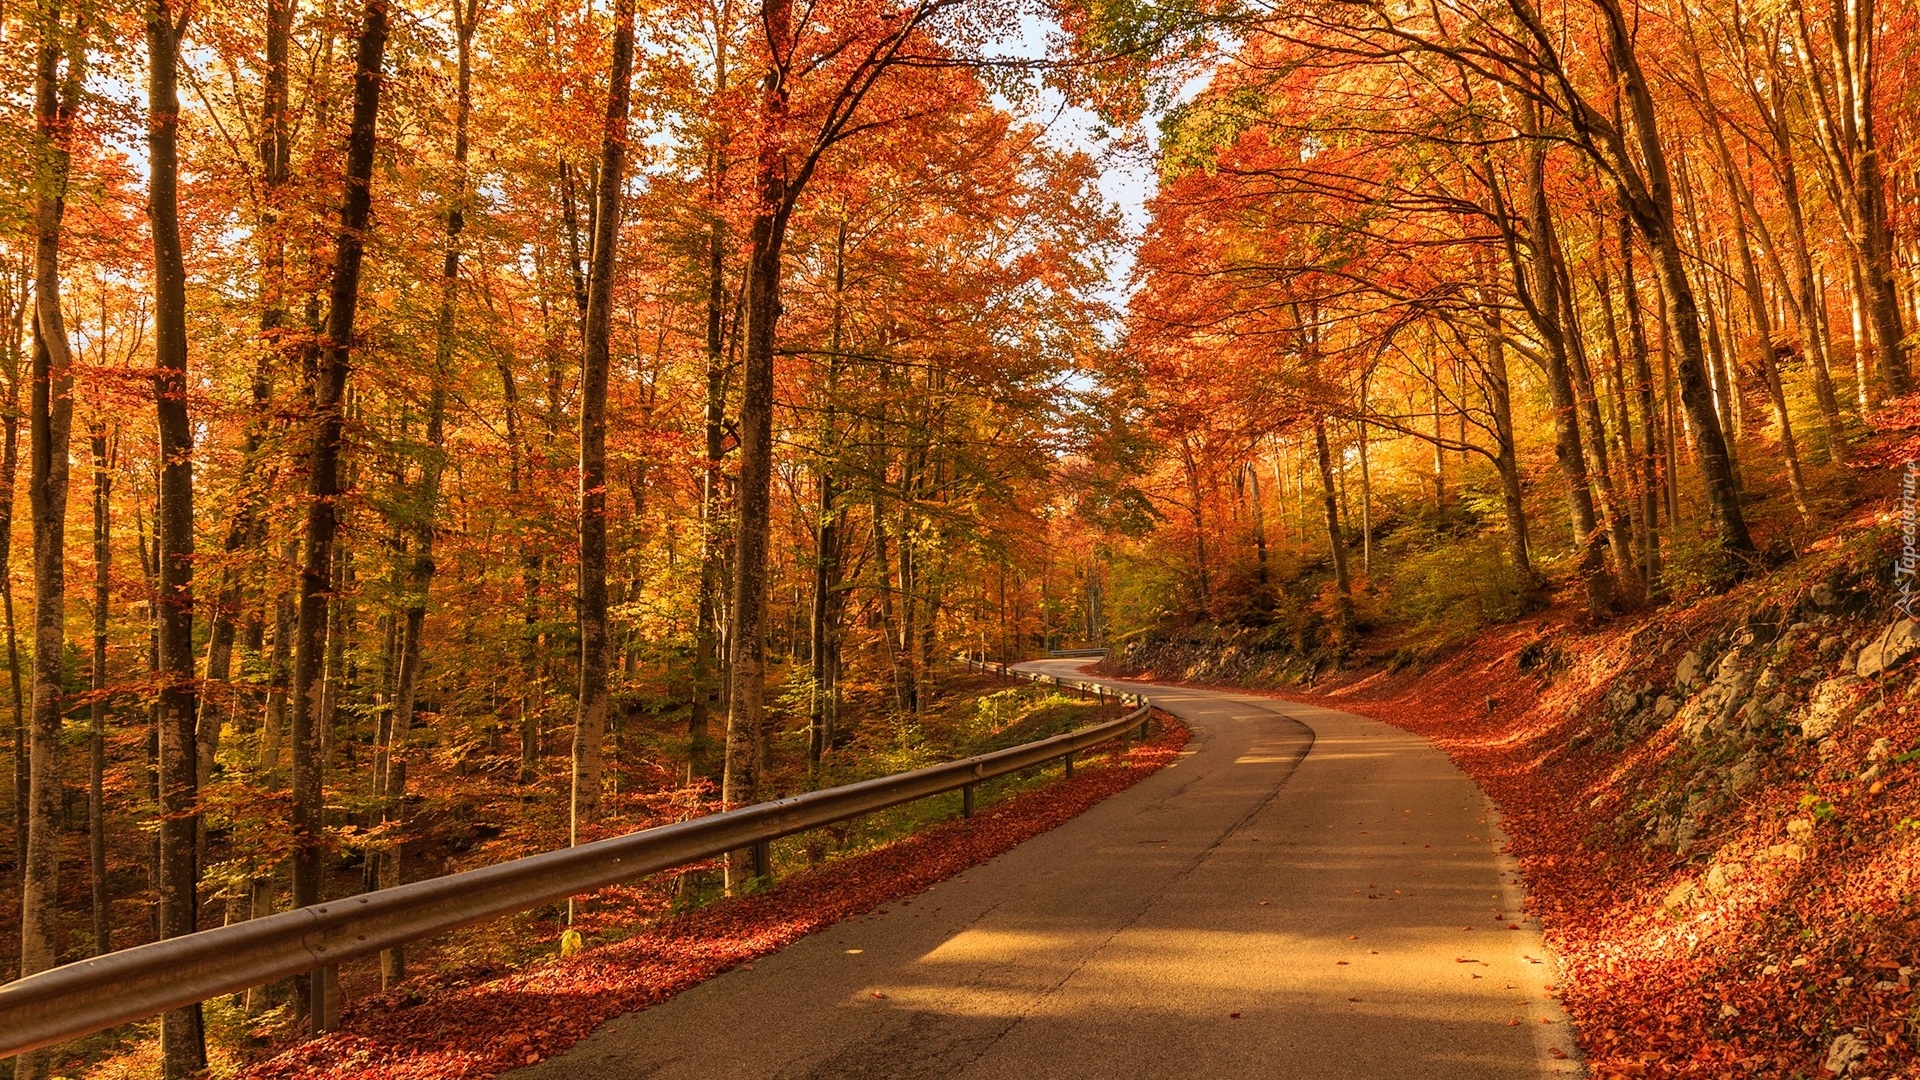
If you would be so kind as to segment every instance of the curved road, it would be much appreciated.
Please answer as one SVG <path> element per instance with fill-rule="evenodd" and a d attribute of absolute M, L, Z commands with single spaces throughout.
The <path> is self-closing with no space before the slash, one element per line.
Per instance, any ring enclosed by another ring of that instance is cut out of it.
<path fill-rule="evenodd" d="M 527 1080 L 574 1078 L 1137 1078 L 1166 1077 L 1519 1078 L 1577 1074 L 1570 1029 L 1549 992 L 1551 966 L 1535 924 L 1521 916 L 1516 868 L 1501 854 L 1496 815 L 1476 787 L 1424 739 L 1352 714 L 1257 697 L 1116 681 L 1190 723 L 1196 735 L 1180 761 L 1071 821 L 919 897 L 837 925 L 644 1011 L 619 1017 L 564 1055 L 510 1075 Z M 1073 675 L 1082 659 L 1022 666 Z"/>

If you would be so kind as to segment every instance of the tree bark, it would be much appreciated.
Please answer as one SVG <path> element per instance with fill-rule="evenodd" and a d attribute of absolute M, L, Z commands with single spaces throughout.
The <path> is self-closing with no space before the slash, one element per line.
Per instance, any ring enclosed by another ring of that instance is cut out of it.
<path fill-rule="evenodd" d="M 435 567 L 433 553 L 444 464 L 444 430 L 449 372 L 454 352 L 455 320 L 464 208 L 468 195 L 468 131 L 471 108 L 471 47 L 478 14 L 478 0 L 453 0 L 457 62 L 453 161 L 456 185 L 446 216 L 443 260 L 435 330 L 434 363 L 424 425 L 425 446 L 413 502 L 412 557 L 407 568 L 404 612 L 390 724 L 386 775 L 376 778 L 386 804 L 385 818 L 397 821 L 405 794 L 407 736 L 413 718 L 421 668 L 426 613 Z M 403 850 L 399 844 L 381 854 L 383 886 L 402 884 Z M 383 988 L 405 977 L 404 947 L 397 947 L 382 953 Z"/>
<path fill-rule="evenodd" d="M 93 538 L 94 572 L 92 604 L 92 641 L 89 718 L 88 823 L 93 937 L 93 955 L 100 956 L 111 951 L 110 899 L 107 880 L 104 789 L 107 674 L 108 614 L 111 597 L 111 516 L 112 459 L 115 449 L 103 424 L 94 424 L 90 432 L 93 472 Z"/>
<path fill-rule="evenodd" d="M 344 392 L 350 369 L 358 291 L 371 206 L 371 180 L 390 0 L 367 0 L 356 47 L 353 99 L 339 231 L 336 240 L 327 324 L 311 382 L 310 399 L 312 434 L 307 456 L 310 469 L 290 700 L 292 708 L 292 821 L 296 847 L 293 859 L 293 905 L 304 908 L 323 899 L 325 846 L 322 795 L 324 761 L 321 752 L 323 670 L 334 542 L 337 534 L 344 424 Z M 305 1011 L 310 1015 L 314 999 L 311 977 L 300 979 Z"/>
<path fill-rule="evenodd" d="M 236 620 L 242 607 L 243 580 L 236 559 L 244 549 L 261 539 L 262 493 L 254 489 L 270 414 L 272 360 L 281 351 L 287 311 L 284 294 L 286 247 L 280 224 L 282 195 L 290 178 L 289 51 L 293 14 L 293 0 L 267 0 L 263 101 L 257 155 L 261 170 L 261 197 L 257 230 L 262 238 L 260 289 L 262 303 L 259 325 L 263 348 L 251 381 L 252 412 L 244 437 L 233 508 L 223 546 L 224 556 L 208 620 L 207 658 L 196 728 L 201 785 L 210 778 L 226 717 L 234 710 L 229 689 Z"/>
<path fill-rule="evenodd" d="M 578 622 L 581 645 L 578 708 L 573 739 L 570 843 L 579 843 L 579 824 L 598 815 L 603 771 L 603 745 L 607 727 L 609 650 L 607 621 L 606 544 L 606 401 L 613 313 L 612 289 L 624 181 L 634 32 L 632 0 L 616 0 L 613 54 L 610 67 L 610 85 L 596 189 L 581 381 Z"/>
<path fill-rule="evenodd" d="M 1706 489 L 1710 516 L 1726 573 L 1737 573 L 1756 550 L 1744 520 L 1733 462 L 1724 431 L 1715 411 L 1700 334 L 1700 313 L 1679 243 L 1674 209 L 1672 180 L 1657 120 L 1653 95 L 1637 57 L 1635 40 L 1618 0 L 1595 0 L 1606 22 L 1609 57 L 1625 98 L 1633 143 L 1630 149 L 1620 125 L 1608 125 L 1599 133 L 1606 145 L 1621 202 L 1652 251 L 1663 295 L 1682 403 L 1686 409 Z M 1584 131 L 1593 132 L 1605 121 L 1582 102 L 1571 103 Z M 1544 29 L 1536 21 L 1532 30 L 1537 39 L 1545 40 Z"/>
<path fill-rule="evenodd" d="M 1580 578 L 1586 594 L 1587 616 L 1600 618 L 1612 604 L 1612 586 L 1605 569 L 1605 553 L 1582 444 L 1567 336 L 1570 330 L 1562 320 L 1561 281 L 1553 256 L 1557 246 L 1545 179 L 1546 145 L 1541 135 L 1538 108 L 1530 99 L 1521 102 L 1523 133 L 1528 136 L 1525 177 L 1531 282 L 1515 251 L 1508 251 L 1517 292 L 1546 345 L 1546 370 L 1555 434 L 1555 452 L 1563 474 Z"/>
<path fill-rule="evenodd" d="M 1336 596 L 1336 628 L 1337 642 L 1344 647 L 1351 632 L 1353 619 L 1352 594 L 1347 553 L 1339 511 L 1330 445 L 1326 429 L 1326 420 L 1323 415 L 1316 417 L 1314 429 L 1323 507 L 1335 578 Z"/>
<path fill-rule="evenodd" d="M 154 244 L 155 394 L 160 462 L 155 527 L 159 618 L 158 659 L 159 800 L 161 861 L 158 912 L 161 938 L 184 936 L 197 930 L 199 756 L 196 741 L 196 686 L 193 641 L 193 439 L 188 406 L 185 271 L 179 224 L 177 54 L 186 15 L 177 16 L 169 0 L 148 0 L 150 195 L 148 213 Z M 168 1080 L 179 1080 L 206 1068 L 206 1054 L 198 1004 L 164 1014 L 161 1027 L 163 1069 Z"/>
<path fill-rule="evenodd" d="M 757 799 L 762 730 L 765 720 L 765 613 L 768 582 L 774 357 L 774 339 L 779 318 L 783 244 L 791 207 L 787 165 L 780 139 L 787 122 L 789 91 L 786 68 L 793 48 L 792 0 L 761 0 L 761 23 L 769 41 L 770 65 L 763 79 L 760 105 L 764 127 L 758 152 L 755 181 L 756 206 L 749 233 L 742 403 L 739 426 L 740 464 L 736 565 L 723 800 L 736 806 Z M 727 886 L 732 891 L 748 876 L 763 876 L 769 868 L 750 865 L 743 851 L 728 859 Z"/>
<path fill-rule="evenodd" d="M 60 740 L 64 708 L 65 590 L 65 518 L 67 507 L 74 361 L 61 309 L 60 274 L 61 231 L 70 160 L 67 139 L 85 73 L 84 22 L 70 29 L 62 25 L 63 8 L 51 2 L 41 7 L 36 69 L 33 196 L 35 332 L 30 399 L 30 501 L 34 540 L 34 646 L 28 771 L 27 838 L 23 871 L 20 974 L 25 977 L 57 964 L 58 883 L 62 800 Z M 36 1080 L 46 1075 L 48 1059 L 44 1051 L 19 1057 L 15 1077 Z"/>
<path fill-rule="evenodd" d="M 1911 376 L 1904 345 L 1905 331 L 1895 274 L 1894 240 L 1890 224 L 1880 142 L 1875 126 L 1876 42 L 1879 26 L 1876 0 L 1848 0 L 1832 3 L 1827 20 L 1828 43 L 1826 71 L 1816 57 L 1804 3 L 1794 0 L 1793 13 L 1819 143 L 1824 153 L 1832 192 L 1853 254 L 1865 323 L 1872 334 L 1879 381 L 1889 396 L 1906 394 Z"/>

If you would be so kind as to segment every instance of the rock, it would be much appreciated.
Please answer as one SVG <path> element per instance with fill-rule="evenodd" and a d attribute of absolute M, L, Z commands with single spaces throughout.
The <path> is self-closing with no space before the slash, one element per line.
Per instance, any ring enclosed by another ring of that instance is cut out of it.
<path fill-rule="evenodd" d="M 1862 1039 L 1850 1033 L 1843 1033 L 1835 1038 L 1829 1047 L 1822 1066 L 1829 1075 L 1842 1076 L 1847 1074 L 1855 1063 L 1868 1055 L 1869 1047 Z"/>
<path fill-rule="evenodd" d="M 1800 844 L 1789 842 L 1784 844 L 1772 845 L 1766 851 L 1766 861 L 1772 862 L 1801 861 L 1805 855 L 1804 849 Z"/>
<path fill-rule="evenodd" d="M 1891 756 L 1891 746 L 1888 738 L 1881 737 L 1876 739 L 1869 749 L 1867 755 L 1868 761 L 1876 763 L 1882 762 Z"/>
<path fill-rule="evenodd" d="M 1790 839 L 1795 842 L 1803 845 L 1810 842 L 1814 827 L 1814 823 L 1812 819 L 1804 817 L 1798 817 L 1788 821 L 1786 831 Z"/>
<path fill-rule="evenodd" d="M 1745 788 L 1757 779 L 1759 769 L 1758 756 L 1754 753 L 1749 753 L 1736 761 L 1729 770 L 1727 776 L 1727 787 L 1736 792 Z"/>
<path fill-rule="evenodd" d="M 1714 679 L 1678 713 L 1683 725 L 1683 733 L 1690 738 L 1698 738 L 1709 731 L 1724 728 L 1745 701 L 1753 681 L 1753 671 L 1745 648 L 1732 649 L 1714 666 Z"/>
<path fill-rule="evenodd" d="M 1685 654 L 1678 663 L 1675 676 L 1675 685 L 1683 693 L 1690 693 L 1699 682 L 1703 673 L 1703 662 L 1699 649 L 1694 649 Z"/>
<path fill-rule="evenodd" d="M 1868 685 L 1863 679 L 1851 675 L 1823 681 L 1815 686 L 1799 720 L 1802 736 L 1809 741 L 1818 741 L 1832 734 L 1851 714 L 1858 698 Z"/>
<path fill-rule="evenodd" d="M 1841 601 L 1838 595 L 1831 585 L 1824 583 L 1814 585 L 1807 596 L 1809 600 L 1816 609 L 1829 610 L 1840 606 Z"/>
<path fill-rule="evenodd" d="M 1517 656 L 1517 668 L 1524 673 L 1539 671 L 1551 671 L 1559 666 L 1561 659 L 1560 650 L 1547 639 L 1543 637 L 1533 641 L 1522 647 Z"/>
<path fill-rule="evenodd" d="M 1831 661 L 1839 657 L 1845 649 L 1845 642 L 1837 635 L 1827 635 L 1820 640 L 1817 646 L 1818 655 L 1824 660 Z"/>
<path fill-rule="evenodd" d="M 1905 663 L 1920 651 L 1920 623 L 1904 618 L 1891 624 L 1862 647 L 1856 660 L 1855 673 L 1862 678 L 1874 676 Z"/>
<path fill-rule="evenodd" d="M 1692 908 L 1698 902 L 1698 890 L 1692 881 L 1684 881 L 1672 889 L 1663 900 L 1663 905 L 1668 911 L 1679 912 Z"/>
<path fill-rule="evenodd" d="M 1652 714 L 1656 721 L 1663 722 L 1671 718 L 1677 713 L 1679 706 L 1675 699 L 1667 695 L 1662 695 L 1653 703 Z"/>
<path fill-rule="evenodd" d="M 1616 720 L 1623 718 L 1638 710 L 1640 704 L 1639 695 L 1623 686 L 1616 686 L 1607 695 L 1603 704 L 1606 711 L 1610 717 Z"/>
<path fill-rule="evenodd" d="M 1715 896 L 1721 896 L 1727 893 L 1740 875 L 1740 868 L 1736 865 L 1715 864 L 1709 871 L 1705 883 L 1706 892 Z"/>

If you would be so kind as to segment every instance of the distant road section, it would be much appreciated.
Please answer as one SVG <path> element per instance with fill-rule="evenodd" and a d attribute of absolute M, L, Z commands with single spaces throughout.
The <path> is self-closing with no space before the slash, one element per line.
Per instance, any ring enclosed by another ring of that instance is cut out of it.
<path fill-rule="evenodd" d="M 1064 825 L 914 899 L 839 925 L 641 1012 L 620 1017 L 564 1055 L 510 1075 L 527 1080 L 575 1078 L 980 1078 L 1394 1078 L 1442 1080 L 1578 1075 L 1571 1030 L 1548 989 L 1555 978 L 1536 925 L 1522 916 L 1515 868 L 1502 855 L 1496 814 L 1475 786 L 1424 739 L 1355 715 L 1263 698 L 1117 681 L 1188 722 L 1196 733 L 1183 759 Z M 1024 664 L 1033 670 L 1075 675 L 1083 659 Z"/>

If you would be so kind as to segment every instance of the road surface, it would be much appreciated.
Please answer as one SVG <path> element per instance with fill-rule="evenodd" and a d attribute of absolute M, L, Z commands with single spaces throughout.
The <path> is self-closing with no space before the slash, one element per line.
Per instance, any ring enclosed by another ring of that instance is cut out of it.
<path fill-rule="evenodd" d="M 1535 923 L 1523 917 L 1515 867 L 1502 854 L 1496 814 L 1475 786 L 1423 738 L 1343 712 L 1229 693 L 1119 682 L 1190 723 L 1196 735 L 1178 762 L 1063 825 L 918 897 L 833 927 L 646 1010 L 618 1018 L 562 1056 L 510 1074 L 520 1080 L 584 1078 L 1099 1078 L 1207 1077 L 1334 1078 L 1510 1078 L 1577 1075 L 1570 1028 L 1549 992 L 1553 969 Z M 1078 659 L 1024 665 L 1064 675 L 1078 671 Z"/>

